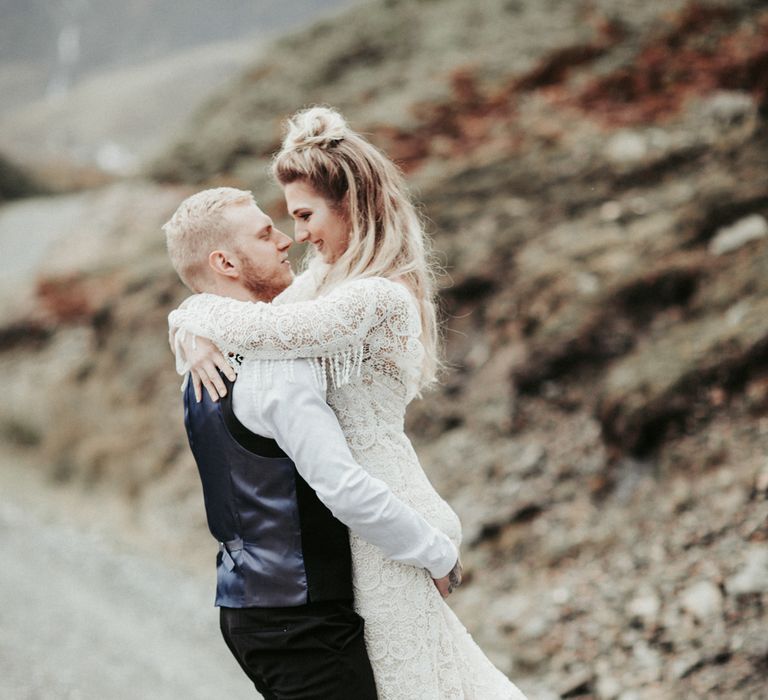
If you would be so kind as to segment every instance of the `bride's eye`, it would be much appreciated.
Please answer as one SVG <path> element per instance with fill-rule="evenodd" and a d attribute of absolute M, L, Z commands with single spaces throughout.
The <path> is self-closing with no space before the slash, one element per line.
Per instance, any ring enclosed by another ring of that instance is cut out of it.
<path fill-rule="evenodd" d="M 299 218 L 303 220 L 304 221 L 308 221 L 310 217 L 310 213 L 303 213 L 299 215 Z"/>

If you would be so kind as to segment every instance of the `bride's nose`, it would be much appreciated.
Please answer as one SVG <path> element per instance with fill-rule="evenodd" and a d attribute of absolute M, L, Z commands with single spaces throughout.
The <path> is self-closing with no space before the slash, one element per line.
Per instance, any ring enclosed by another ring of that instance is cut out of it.
<path fill-rule="evenodd" d="M 306 242 L 309 238 L 309 231 L 305 228 L 300 228 L 297 226 L 295 230 L 294 238 L 297 243 L 302 243 Z"/>

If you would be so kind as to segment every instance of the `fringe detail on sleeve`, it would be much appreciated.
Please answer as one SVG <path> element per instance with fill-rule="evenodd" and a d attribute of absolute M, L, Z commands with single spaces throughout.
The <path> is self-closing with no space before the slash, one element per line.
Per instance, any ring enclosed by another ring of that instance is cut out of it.
<path fill-rule="evenodd" d="M 337 352 L 329 357 L 312 358 L 308 360 L 315 380 L 321 389 L 326 390 L 330 387 L 336 389 L 352 382 L 361 375 L 364 355 L 364 346 Z M 291 358 L 278 360 L 255 360 L 254 385 L 260 387 L 272 387 L 274 380 L 276 367 L 280 366 L 283 370 L 281 374 L 284 380 L 291 382 L 295 380 L 294 367 L 295 360 Z"/>
<path fill-rule="evenodd" d="M 314 358 L 310 360 L 314 375 L 320 387 L 325 390 L 330 387 L 337 389 L 350 383 L 361 376 L 364 353 L 364 346 L 337 352 L 329 357 Z"/>

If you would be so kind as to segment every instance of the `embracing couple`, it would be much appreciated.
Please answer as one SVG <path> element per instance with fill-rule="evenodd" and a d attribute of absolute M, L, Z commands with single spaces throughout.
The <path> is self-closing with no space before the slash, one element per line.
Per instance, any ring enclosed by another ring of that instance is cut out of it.
<path fill-rule="evenodd" d="M 184 390 L 185 425 L 200 473 L 209 528 L 221 545 L 217 561 L 217 596 L 223 637 L 242 668 L 267 700 L 471 700 L 517 700 L 525 697 L 485 656 L 443 600 L 461 580 L 459 519 L 429 482 L 402 427 L 407 404 L 434 379 L 439 362 L 433 279 L 426 253 L 423 229 L 398 168 L 331 109 L 316 107 L 295 114 L 272 167 L 295 225 L 295 240 L 313 244 L 307 270 L 294 279 L 287 253 L 292 242 L 257 206 L 250 193 L 230 188 L 209 189 L 187 198 L 164 228 L 171 260 L 184 283 L 196 293 L 170 314 L 171 338 L 180 372 L 190 374 Z"/>

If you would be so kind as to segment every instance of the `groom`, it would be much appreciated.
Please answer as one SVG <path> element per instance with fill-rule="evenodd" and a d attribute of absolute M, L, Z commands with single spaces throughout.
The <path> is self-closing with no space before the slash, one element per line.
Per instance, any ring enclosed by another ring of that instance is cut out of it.
<path fill-rule="evenodd" d="M 310 361 L 296 360 L 289 363 L 242 361 L 236 383 L 231 367 L 221 367 L 226 376 L 215 375 L 221 402 L 199 393 L 188 380 L 184 393 L 185 421 L 189 442 L 199 468 L 209 528 L 218 543 L 216 605 L 220 606 L 221 629 L 228 647 L 265 699 L 364 700 L 377 697 L 375 685 L 364 642 L 363 621 L 354 611 L 348 527 L 396 561 L 427 569 L 444 596 L 455 586 L 459 555 L 450 540 L 392 494 L 384 483 L 370 476 L 355 461 Z M 257 207 L 250 193 L 228 187 L 202 191 L 185 200 L 164 228 L 172 265 L 189 289 L 251 301 L 269 302 L 292 282 L 293 274 L 286 255 L 292 240 L 273 226 L 272 220 Z"/>

